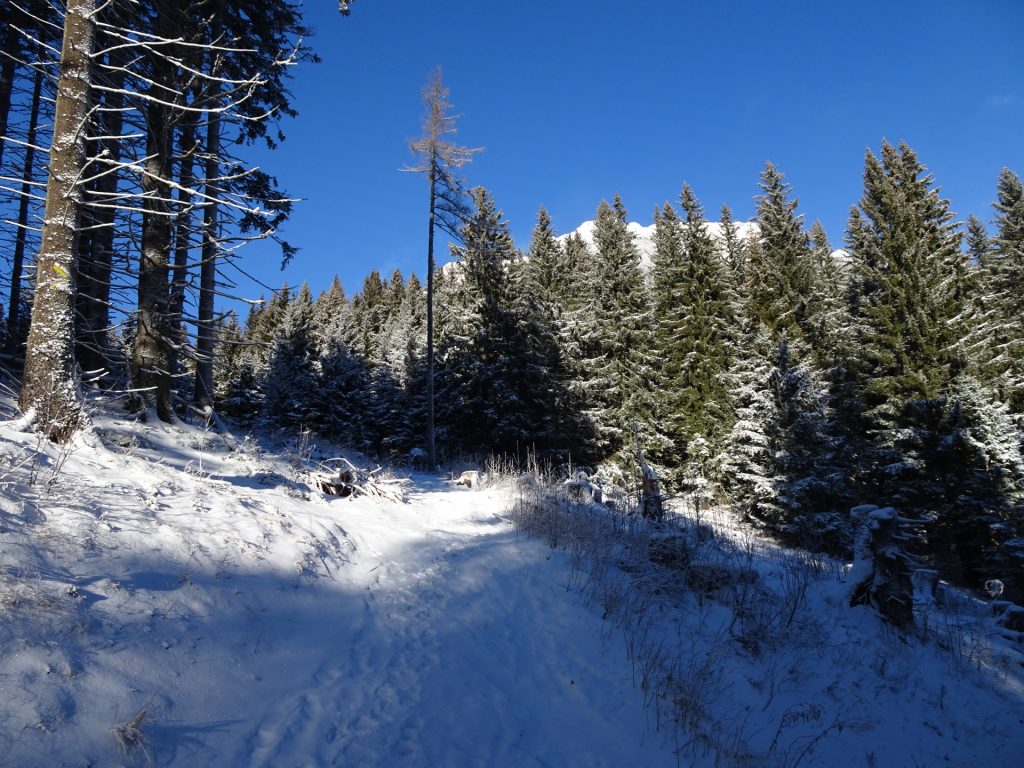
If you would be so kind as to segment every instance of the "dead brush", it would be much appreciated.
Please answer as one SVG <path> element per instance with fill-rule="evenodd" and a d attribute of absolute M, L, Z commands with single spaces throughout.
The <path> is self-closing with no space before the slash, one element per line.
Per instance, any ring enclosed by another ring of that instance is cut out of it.
<path fill-rule="evenodd" d="M 145 756 L 147 762 L 152 763 L 152 759 L 147 748 L 149 740 L 143 726 L 150 721 L 150 712 L 154 701 L 150 698 L 131 719 L 112 728 L 111 733 L 115 743 L 122 755 L 128 757 L 140 752 Z"/>

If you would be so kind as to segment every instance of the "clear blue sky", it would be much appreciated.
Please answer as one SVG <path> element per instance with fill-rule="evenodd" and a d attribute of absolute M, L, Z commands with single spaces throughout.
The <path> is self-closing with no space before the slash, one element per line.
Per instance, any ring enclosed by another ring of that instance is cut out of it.
<path fill-rule="evenodd" d="M 422 87 L 433 67 L 440 64 L 456 110 L 460 114 L 458 142 L 487 148 L 465 171 L 470 184 L 488 186 L 506 215 L 518 244 L 525 249 L 539 204 L 547 206 L 560 233 L 592 217 L 599 201 L 620 193 L 633 220 L 650 223 L 654 206 L 676 198 L 684 181 L 691 183 L 712 219 L 725 201 L 739 220 L 753 216 L 758 174 L 768 159 L 780 167 L 793 187 L 808 224 L 820 218 L 835 246 L 841 244 L 847 213 L 860 196 L 864 150 L 905 139 L 933 173 L 959 218 L 974 213 L 989 221 L 997 176 L 1004 165 L 1024 175 L 1024 0 L 862 0 L 855 2 L 776 0 L 522 0 L 502 3 L 483 0 L 355 0 L 350 18 L 337 15 L 335 0 L 306 0 L 307 21 L 317 32 L 311 43 L 324 61 L 296 68 L 293 86 L 299 117 L 285 124 L 286 144 L 258 161 L 293 194 L 304 198 L 282 235 L 302 249 L 291 268 L 282 274 L 274 249 L 258 244 L 246 256 L 246 267 L 270 284 L 309 282 L 316 293 L 337 273 L 351 296 L 371 269 L 424 273 L 427 194 L 425 179 L 398 170 L 412 159 L 406 144 L 420 132 Z"/>

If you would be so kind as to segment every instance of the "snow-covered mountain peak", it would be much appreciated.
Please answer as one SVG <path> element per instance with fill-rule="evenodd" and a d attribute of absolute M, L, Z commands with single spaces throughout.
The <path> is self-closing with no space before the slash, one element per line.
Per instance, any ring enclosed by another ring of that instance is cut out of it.
<path fill-rule="evenodd" d="M 654 249 L 654 224 L 644 225 L 637 222 L 628 222 L 627 229 L 634 237 L 634 241 L 641 255 L 641 263 L 645 268 L 651 266 Z M 595 224 L 594 220 L 588 220 L 579 225 L 575 230 L 558 236 L 558 240 L 563 242 L 574 234 L 579 234 L 589 248 L 594 249 L 594 236 Z M 740 240 L 745 242 L 751 237 L 759 232 L 758 225 L 754 222 L 733 222 Z M 705 222 L 705 229 L 715 240 L 721 242 L 723 238 L 722 226 L 720 222 Z"/>

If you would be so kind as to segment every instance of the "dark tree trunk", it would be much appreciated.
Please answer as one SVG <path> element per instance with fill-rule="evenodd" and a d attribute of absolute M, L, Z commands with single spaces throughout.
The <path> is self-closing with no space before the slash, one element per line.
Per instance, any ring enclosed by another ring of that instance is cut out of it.
<path fill-rule="evenodd" d="M 94 209 L 91 218 L 95 226 L 87 262 L 80 264 L 79 277 L 78 316 L 79 360 L 84 370 L 96 370 L 109 365 L 109 324 L 110 286 L 115 235 L 114 225 L 117 212 L 112 208 L 102 207 Z M 117 138 L 122 133 L 124 97 L 119 91 L 124 85 L 124 74 L 118 70 L 124 63 L 124 49 L 116 49 L 109 54 L 107 63 L 112 68 L 106 76 L 112 90 L 103 93 L 103 110 L 99 115 L 102 134 L 107 137 L 102 143 L 107 163 L 114 164 L 120 162 L 122 142 Z M 114 172 L 105 174 L 94 183 L 93 194 L 96 200 L 109 204 L 118 187 L 120 173 Z"/>
<path fill-rule="evenodd" d="M 19 203 L 18 222 L 15 245 L 12 261 L 11 280 L 7 324 L 6 351 L 10 354 L 16 354 L 21 344 L 21 283 L 27 239 L 27 229 L 30 204 L 31 184 L 34 174 L 35 152 L 44 73 L 41 69 L 36 69 L 34 78 L 32 97 L 22 174 L 23 181 Z"/>
<path fill-rule="evenodd" d="M 219 213 L 216 201 L 220 194 L 217 180 L 220 170 L 221 138 L 220 101 L 219 86 L 211 83 L 211 92 L 207 97 L 209 109 L 205 145 L 204 192 L 205 196 L 203 214 L 200 278 L 197 307 L 196 371 L 193 400 L 199 408 L 212 409 L 214 405 L 214 355 L 216 328 L 214 314 L 219 234 Z M 219 40 L 222 30 L 221 18 L 222 4 L 218 2 L 213 6 L 210 41 Z M 211 51 L 209 69 L 212 74 L 219 74 L 219 55 Z"/>
<path fill-rule="evenodd" d="M 0 42 L 0 48 L 3 52 L 0 56 L 0 136 L 6 136 L 10 111 L 16 66 L 16 62 L 23 48 L 23 40 L 21 34 L 12 26 L 18 16 L 22 15 L 12 5 L 5 2 L 0 10 L 0 32 L 3 36 Z M 0 167 L 3 161 L 5 142 L 0 141 Z"/>
<path fill-rule="evenodd" d="M 214 390 L 213 361 L 216 329 L 214 315 L 214 301 L 216 290 L 216 264 L 218 244 L 218 208 L 214 201 L 218 194 L 215 180 L 219 174 L 220 134 L 220 119 L 218 113 L 214 112 L 209 115 L 206 140 L 205 188 L 206 202 L 204 212 L 197 325 L 196 371 L 194 399 L 197 406 L 213 408 Z"/>
<path fill-rule="evenodd" d="M 157 55 L 152 58 L 150 97 L 146 110 L 147 130 L 146 160 L 142 186 L 144 192 L 140 257 L 138 273 L 138 302 L 136 336 L 132 359 L 132 374 L 134 386 L 141 389 L 147 406 L 155 408 L 158 418 L 167 422 L 173 421 L 172 394 L 172 346 L 174 333 L 170 312 L 170 290 L 169 273 L 172 226 L 170 208 L 173 142 L 172 109 L 165 103 L 170 99 L 168 87 L 173 85 L 175 72 L 171 64 L 164 56 Z M 172 38 L 171 0 L 158 0 L 156 26 L 158 37 Z"/>
<path fill-rule="evenodd" d="M 430 199 L 428 239 L 427 298 L 427 446 L 428 471 L 436 471 L 437 465 L 435 442 L 435 411 L 434 382 L 435 376 L 434 345 L 434 322 L 433 303 L 434 281 L 434 238 L 436 207 L 436 171 L 432 157 L 429 182 Z"/>
<path fill-rule="evenodd" d="M 19 402 L 23 411 L 33 411 L 46 435 L 56 441 L 68 440 L 81 423 L 81 407 L 77 385 L 74 339 L 74 323 L 77 234 L 81 204 L 81 191 L 78 184 L 84 170 L 86 155 L 81 126 L 85 123 L 89 108 L 91 60 L 95 36 L 94 14 L 96 0 L 69 0 L 66 10 L 47 189 L 41 248 L 37 261 L 37 278 L 22 386 Z"/>
<path fill-rule="evenodd" d="M 173 351 L 173 360 L 172 369 L 176 375 L 181 373 L 182 364 L 178 350 L 185 348 L 187 337 L 183 320 L 185 300 L 188 280 L 188 267 L 192 221 L 191 211 L 192 199 L 190 191 L 195 183 L 194 168 L 196 143 L 194 119 L 187 116 L 181 126 L 180 139 L 181 157 L 179 175 L 178 204 L 179 208 L 175 222 L 174 256 L 172 271 L 171 298 L 170 313 L 178 349 Z"/>

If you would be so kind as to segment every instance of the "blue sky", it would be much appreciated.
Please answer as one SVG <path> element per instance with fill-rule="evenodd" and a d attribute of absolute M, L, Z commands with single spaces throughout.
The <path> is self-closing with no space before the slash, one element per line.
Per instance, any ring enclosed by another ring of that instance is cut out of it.
<path fill-rule="evenodd" d="M 422 112 L 420 91 L 433 67 L 440 65 L 459 119 L 458 142 L 487 149 L 464 171 L 469 183 L 488 186 L 509 220 L 518 244 L 525 249 L 539 204 L 547 206 L 559 231 L 568 231 L 592 216 L 600 200 L 620 193 L 632 219 L 649 224 L 654 206 L 676 200 L 684 180 L 692 185 L 712 219 L 726 202 L 739 220 L 752 217 L 759 173 L 768 159 L 783 169 L 808 223 L 820 218 L 834 245 L 840 245 L 849 208 L 860 198 L 864 151 L 877 150 L 883 138 L 908 141 L 931 171 L 960 218 L 972 213 L 990 220 L 997 176 L 1003 166 L 1024 174 L 1024 7 L 1022 0 L 969 0 L 801 2 L 786 0 L 619 0 L 523 0 L 499 3 L 480 0 L 355 0 L 350 18 L 337 15 L 335 0 L 306 0 L 307 21 L 317 33 L 310 42 L 324 61 L 297 67 L 292 87 L 300 117 L 283 125 L 288 139 L 278 151 L 257 158 L 300 202 L 282 236 L 303 249 L 283 274 L 274 248 L 259 244 L 247 252 L 244 266 L 268 284 L 309 282 L 316 293 L 338 273 L 351 296 L 371 269 L 424 273 L 427 194 L 424 178 L 398 170 L 413 160 L 406 145 L 418 135 Z M 262 289 L 251 284 L 242 291 L 257 296 Z"/>

